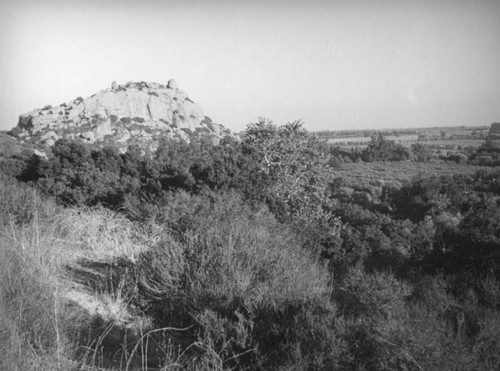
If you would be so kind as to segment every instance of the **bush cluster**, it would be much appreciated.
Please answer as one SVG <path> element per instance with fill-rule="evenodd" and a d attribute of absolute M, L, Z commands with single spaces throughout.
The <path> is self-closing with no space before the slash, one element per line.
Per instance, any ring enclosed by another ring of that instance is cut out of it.
<path fill-rule="evenodd" d="M 272 370 L 415 370 L 498 369 L 500 365 L 500 224 L 500 173 L 494 169 L 482 169 L 472 175 L 419 176 L 399 187 L 380 184 L 372 194 L 347 189 L 338 178 L 332 156 L 297 122 L 278 127 L 264 119 L 249 126 L 243 141 L 218 144 L 200 141 L 190 145 L 164 141 L 152 157 L 133 145 L 123 154 L 112 148 L 95 149 L 77 142 L 58 140 L 47 159 L 21 153 L 2 160 L 0 187 L 0 340 L 2 369 L 131 369 L 152 368 Z M 365 156 L 389 162 L 397 152 L 404 160 L 408 154 L 376 137 Z"/>

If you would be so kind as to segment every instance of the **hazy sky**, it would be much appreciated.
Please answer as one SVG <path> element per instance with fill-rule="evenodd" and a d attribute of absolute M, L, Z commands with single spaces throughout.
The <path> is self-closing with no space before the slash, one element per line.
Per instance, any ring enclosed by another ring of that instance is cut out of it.
<path fill-rule="evenodd" d="M 197 102 L 212 119 L 237 132 L 262 115 L 279 123 L 302 119 L 309 130 L 379 128 L 451 125 L 487 125 L 500 119 L 500 0 L 367 1 L 217 1 L 88 1 L 43 1 L 1 0 L 0 5 L 0 130 L 15 127 L 19 115 L 35 108 L 62 103 L 81 96 L 85 98 L 109 86 L 112 82 L 145 81 L 166 82 L 171 78 Z"/>

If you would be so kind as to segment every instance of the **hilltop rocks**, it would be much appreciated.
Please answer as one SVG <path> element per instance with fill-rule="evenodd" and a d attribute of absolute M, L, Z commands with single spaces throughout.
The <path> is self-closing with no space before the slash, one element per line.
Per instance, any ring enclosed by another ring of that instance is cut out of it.
<path fill-rule="evenodd" d="M 495 149 L 499 149 L 500 147 L 500 123 L 493 123 L 490 128 L 489 133 L 486 139 L 486 145 L 488 148 Z"/>
<path fill-rule="evenodd" d="M 103 144 L 114 144 L 124 151 L 129 144 L 139 144 L 154 150 L 159 138 L 165 137 L 189 142 L 193 137 L 205 136 L 216 142 L 226 136 L 233 135 L 221 125 L 213 123 L 209 118 L 205 116 L 201 107 L 190 99 L 185 92 L 179 89 L 175 80 L 171 79 L 166 85 L 152 82 L 130 82 L 122 86 L 113 81 L 110 87 L 86 99 L 80 97 L 55 107 L 47 106 L 20 116 L 17 128 L 12 132 L 20 139 L 34 143 L 43 143 L 51 147 L 58 138 L 74 139 L 79 138 L 90 143 Z"/>
<path fill-rule="evenodd" d="M 178 87 L 176 81 L 173 79 L 171 79 L 168 81 L 167 88 L 174 89 L 178 89 Z"/>

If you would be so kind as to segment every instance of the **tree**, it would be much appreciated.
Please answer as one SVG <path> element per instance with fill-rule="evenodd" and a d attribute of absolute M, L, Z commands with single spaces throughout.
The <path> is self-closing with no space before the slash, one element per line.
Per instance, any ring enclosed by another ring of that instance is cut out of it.
<path fill-rule="evenodd" d="M 305 206 L 325 201 L 325 192 L 331 173 L 328 156 L 318 149 L 318 140 L 307 132 L 302 126 L 302 122 L 297 121 L 277 127 L 269 120 L 260 118 L 258 123 L 249 125 L 242 143 L 248 152 L 255 151 L 258 155 L 261 171 L 271 176 L 274 183 L 272 187 L 275 195 L 283 199 L 291 209 L 291 213 L 297 213 Z"/>
<path fill-rule="evenodd" d="M 411 151 L 413 154 L 414 158 L 416 162 L 428 162 L 428 161 L 431 156 L 430 152 L 429 151 L 426 146 L 420 143 L 416 143 L 411 145 Z"/>
<path fill-rule="evenodd" d="M 244 153 L 255 155 L 261 171 L 270 178 L 270 192 L 285 204 L 288 216 L 299 222 L 306 236 L 309 232 L 310 241 L 315 240 L 324 245 L 324 239 L 328 240 L 339 234 L 340 224 L 330 211 L 334 202 L 328 195 L 328 185 L 333 177 L 332 169 L 329 165 L 329 156 L 320 150 L 318 146 L 318 139 L 305 130 L 301 121 L 296 121 L 280 126 L 276 126 L 268 119 L 260 118 L 258 122 L 248 125 L 246 133 L 242 144 Z"/>
<path fill-rule="evenodd" d="M 405 147 L 400 144 L 397 144 L 393 141 L 387 140 L 382 133 L 375 133 L 371 138 L 371 140 L 368 145 L 363 151 L 361 155 L 362 160 L 366 162 L 379 161 L 405 161 L 410 159 L 411 153 L 409 149 Z"/>

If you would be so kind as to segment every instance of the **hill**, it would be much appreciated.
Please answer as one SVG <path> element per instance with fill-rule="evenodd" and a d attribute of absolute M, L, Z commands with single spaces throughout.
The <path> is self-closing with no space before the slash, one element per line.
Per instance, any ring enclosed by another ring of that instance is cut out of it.
<path fill-rule="evenodd" d="M 61 138 L 73 140 L 77 139 L 97 146 L 114 145 L 124 152 L 129 145 L 138 144 L 145 150 L 151 152 L 155 150 L 160 139 L 165 138 L 188 142 L 202 138 L 217 143 L 226 136 L 235 137 L 221 125 L 213 122 L 209 117 L 204 115 L 201 106 L 190 99 L 186 93 L 178 88 L 175 80 L 171 79 L 167 84 L 151 82 L 130 82 L 121 86 L 115 82 L 110 87 L 99 92 L 86 99 L 79 97 L 71 101 L 54 106 L 49 105 L 21 115 L 18 125 L 9 133 L 23 142 L 49 147 Z"/>

